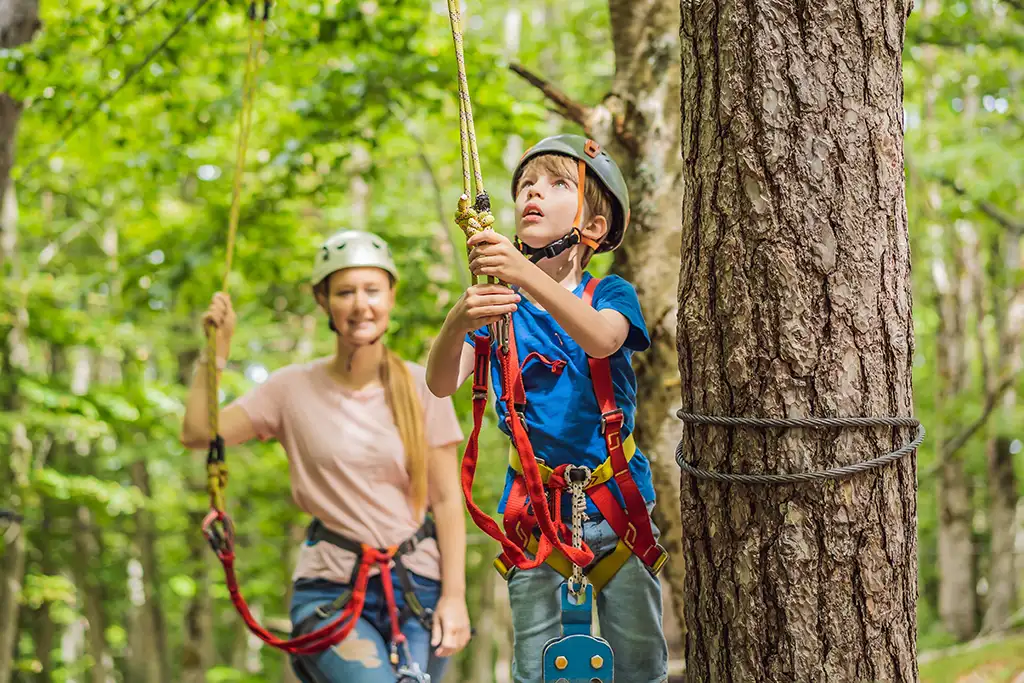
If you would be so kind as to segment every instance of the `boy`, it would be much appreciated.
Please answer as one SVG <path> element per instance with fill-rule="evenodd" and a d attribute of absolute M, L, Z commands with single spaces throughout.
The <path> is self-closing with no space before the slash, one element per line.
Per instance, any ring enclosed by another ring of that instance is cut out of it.
<path fill-rule="evenodd" d="M 513 176 L 517 244 L 488 229 L 470 237 L 470 268 L 476 275 L 496 277 L 511 286 L 475 285 L 450 310 L 427 363 L 427 385 L 436 396 L 448 397 L 474 372 L 474 335 L 507 314 L 512 316 L 514 357 L 519 364 L 526 401 L 511 398 L 513 390 L 495 402 L 502 431 L 512 436 L 510 408 L 526 422 L 525 435 L 547 476 L 564 471 L 563 464 L 589 468 L 587 515 L 582 537 L 596 559 L 585 570 L 596 591 L 601 632 L 613 649 L 616 683 L 657 683 L 667 676 L 667 648 L 662 629 L 661 586 L 654 575 L 666 559 L 648 515 L 655 501 L 649 463 L 630 438 L 636 407 L 636 383 L 630 361 L 632 353 L 648 349 L 650 342 L 634 287 L 616 275 L 596 281 L 584 269 L 593 253 L 611 251 L 622 242 L 629 219 L 628 192 L 616 163 L 593 141 L 579 136 L 565 135 L 545 139 L 526 152 Z M 517 683 L 541 683 L 543 648 L 548 641 L 561 635 L 559 587 L 571 567 L 563 555 L 553 553 L 547 563 L 533 569 L 510 568 L 507 574 L 514 630 L 513 680 Z M 505 527 L 516 544 L 532 554 L 537 553 L 536 521 L 526 500 L 518 456 L 513 449 L 499 512 L 505 512 Z M 503 395 L 496 345 L 490 344 L 492 380 L 497 394 Z M 570 505 L 552 515 L 570 523 Z"/>

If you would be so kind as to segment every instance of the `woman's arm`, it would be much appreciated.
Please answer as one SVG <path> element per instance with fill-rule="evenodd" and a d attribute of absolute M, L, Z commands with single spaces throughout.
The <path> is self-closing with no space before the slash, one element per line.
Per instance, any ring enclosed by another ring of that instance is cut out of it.
<path fill-rule="evenodd" d="M 431 449 L 428 471 L 431 507 L 436 522 L 437 538 L 441 559 L 441 596 L 436 609 L 432 641 L 433 646 L 438 647 L 437 654 L 442 657 L 450 656 L 463 648 L 471 636 L 465 597 L 466 589 L 465 577 L 466 531 L 458 469 L 458 457 L 455 445 Z"/>
<path fill-rule="evenodd" d="M 207 447 L 211 440 L 209 420 L 207 378 L 206 362 L 200 362 L 189 389 L 180 438 L 182 444 L 191 449 L 202 449 Z M 220 434 L 224 440 L 226 446 L 236 445 L 257 438 L 256 430 L 246 412 L 239 406 L 230 406 L 219 413 L 218 425 Z"/>
<path fill-rule="evenodd" d="M 182 444 L 189 448 L 200 449 L 207 447 L 211 441 L 207 379 L 208 375 L 207 361 L 201 360 L 193 377 L 188 393 L 180 438 Z M 217 292 L 203 318 L 204 325 L 211 325 L 216 328 L 216 346 L 218 379 L 229 355 L 231 339 L 235 325 L 235 317 L 230 298 L 227 294 Z M 227 446 L 243 443 L 256 437 L 257 433 L 248 415 L 239 406 L 232 406 L 220 412 L 218 420 L 219 431 Z"/>

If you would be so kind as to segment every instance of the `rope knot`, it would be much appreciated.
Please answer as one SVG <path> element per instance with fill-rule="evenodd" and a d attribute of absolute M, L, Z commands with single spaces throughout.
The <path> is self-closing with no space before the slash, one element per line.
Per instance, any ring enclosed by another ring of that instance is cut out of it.
<path fill-rule="evenodd" d="M 458 208 L 455 214 L 455 218 L 456 222 L 467 238 L 483 230 L 491 228 L 496 221 L 490 211 L 478 211 L 470 204 L 468 195 L 464 194 L 459 198 Z"/>

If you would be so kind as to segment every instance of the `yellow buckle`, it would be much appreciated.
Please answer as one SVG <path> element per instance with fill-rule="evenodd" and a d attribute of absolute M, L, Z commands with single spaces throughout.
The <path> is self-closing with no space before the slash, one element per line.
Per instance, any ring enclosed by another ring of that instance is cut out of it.
<path fill-rule="evenodd" d="M 494 559 L 493 564 L 494 568 L 498 571 L 502 578 L 507 580 L 509 569 L 501 559 L 502 558 L 498 557 Z"/>
<path fill-rule="evenodd" d="M 659 549 L 660 553 L 659 557 L 650 569 L 652 575 L 656 576 L 659 574 L 670 558 L 670 556 L 665 549 L 659 543 L 656 547 Z"/>

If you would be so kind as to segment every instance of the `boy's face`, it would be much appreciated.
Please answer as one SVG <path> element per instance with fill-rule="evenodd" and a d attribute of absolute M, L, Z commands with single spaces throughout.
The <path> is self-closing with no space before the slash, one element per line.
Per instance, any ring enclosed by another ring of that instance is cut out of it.
<path fill-rule="evenodd" d="M 516 198 L 516 234 L 522 242 L 533 248 L 541 248 L 569 233 L 577 212 L 578 203 L 577 184 L 568 178 L 528 169 L 519 182 Z"/>

